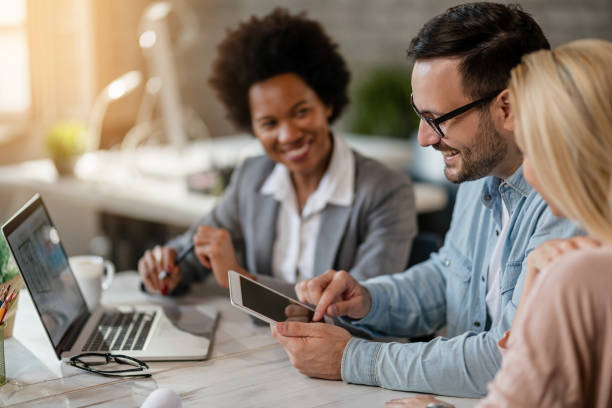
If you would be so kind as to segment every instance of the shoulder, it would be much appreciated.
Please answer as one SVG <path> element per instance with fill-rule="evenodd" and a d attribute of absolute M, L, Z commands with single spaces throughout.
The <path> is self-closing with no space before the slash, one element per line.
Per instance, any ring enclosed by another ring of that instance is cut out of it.
<path fill-rule="evenodd" d="M 584 235 L 585 232 L 573 221 L 564 217 L 559 217 L 553 214 L 546 201 L 534 190 L 531 194 L 529 194 L 520 209 L 520 217 L 517 218 L 517 222 L 529 235 L 531 243 L 529 247 L 534 248 L 543 242 L 552 239 L 563 238 L 567 238 L 579 235 Z"/>
<path fill-rule="evenodd" d="M 250 185 L 258 189 L 265 181 L 274 168 L 275 164 L 267 155 L 258 155 L 246 159 L 237 167 L 233 176 L 236 183 L 243 185 L 245 184 Z"/>
<path fill-rule="evenodd" d="M 267 155 L 263 154 L 260 155 L 254 156 L 246 158 L 239 166 L 242 169 L 247 169 L 251 172 L 271 172 L 276 163 L 270 159 Z"/>
<path fill-rule="evenodd" d="M 410 176 L 404 172 L 392 169 L 374 159 L 366 157 L 355 151 L 352 151 L 355 159 L 355 184 L 356 190 L 365 189 L 371 192 L 378 191 L 386 191 L 401 188 L 411 189 L 412 182 Z"/>
<path fill-rule="evenodd" d="M 591 293 L 595 291 L 604 290 L 607 294 L 612 288 L 612 247 L 608 246 L 604 246 L 596 248 L 588 248 L 572 251 L 562 255 L 546 267 L 542 272 L 544 275 L 544 286 L 549 287 L 550 290 L 557 291 L 564 293 L 577 290 Z"/>

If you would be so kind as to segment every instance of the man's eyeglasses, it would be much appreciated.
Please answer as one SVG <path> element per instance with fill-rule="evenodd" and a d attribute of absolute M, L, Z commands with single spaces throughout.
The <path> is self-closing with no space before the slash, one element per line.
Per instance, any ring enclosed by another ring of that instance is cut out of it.
<path fill-rule="evenodd" d="M 111 377 L 151 377 L 151 373 L 143 372 L 149 368 L 146 363 L 130 356 L 106 353 L 99 353 L 92 352 L 88 353 L 84 353 L 74 356 L 69 359 L 68 363 L 73 366 L 89 372 Z M 107 365 L 113 363 L 125 366 L 130 366 L 131 368 L 114 367 L 106 369 L 98 369 L 98 367 Z"/>
<path fill-rule="evenodd" d="M 464 113 L 465 112 L 494 98 L 502 92 L 500 90 L 485 97 L 472 102 L 458 108 L 439 117 L 435 118 L 424 116 L 417 108 L 414 103 L 413 96 L 411 93 L 411 101 L 412 107 L 419 118 L 427 123 L 441 139 L 445 137 L 444 131 L 440 128 L 440 124 L 455 117 Z"/>

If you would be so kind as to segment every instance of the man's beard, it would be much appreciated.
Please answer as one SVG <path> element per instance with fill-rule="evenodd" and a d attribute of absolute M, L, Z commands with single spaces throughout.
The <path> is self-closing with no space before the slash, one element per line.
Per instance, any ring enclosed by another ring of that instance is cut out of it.
<path fill-rule="evenodd" d="M 507 143 L 496 130 L 490 118 L 489 114 L 481 114 L 481 118 L 475 139 L 475 144 L 470 148 L 465 148 L 458 151 L 460 157 L 461 167 L 458 172 L 454 172 L 446 164 L 445 171 L 445 175 L 449 181 L 456 184 L 466 181 L 475 180 L 490 175 L 493 170 L 506 156 L 508 152 L 508 147 Z M 456 149 L 443 145 L 441 141 L 432 147 L 442 152 Z"/>

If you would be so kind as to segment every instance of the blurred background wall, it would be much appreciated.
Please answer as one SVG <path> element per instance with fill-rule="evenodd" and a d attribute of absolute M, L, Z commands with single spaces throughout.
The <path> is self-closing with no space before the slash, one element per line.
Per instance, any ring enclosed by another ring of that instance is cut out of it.
<path fill-rule="evenodd" d="M 0 77 L 0 164 L 46 156 L 42 136 L 52 122 L 62 119 L 79 119 L 86 121 L 97 93 L 115 78 L 132 69 L 147 71 L 147 64 L 138 44 L 138 26 L 141 15 L 152 0 L 1 0 L 0 5 L 0 48 L 4 60 Z M 195 41 L 188 47 L 176 51 L 177 71 L 183 103 L 193 108 L 208 126 L 213 136 L 235 133 L 224 117 L 224 113 L 206 83 L 216 47 L 226 30 L 253 14 L 262 15 L 279 5 L 294 11 L 307 11 L 310 16 L 320 21 L 332 37 L 337 40 L 353 74 L 352 89 L 357 87 L 379 66 L 397 66 L 410 69 L 404 54 L 409 42 L 425 21 L 458 2 L 451 0 L 276 0 L 176 0 L 172 3 L 184 11 L 196 25 Z M 587 37 L 612 38 L 612 0 L 526 0 L 520 3 L 540 23 L 554 46 L 570 40 Z M 142 86 L 137 91 L 109 105 L 102 132 L 102 147 L 108 148 L 120 142 L 128 129 L 133 125 L 142 96 Z M 338 125 L 339 130 L 350 130 L 352 113 L 350 107 Z M 171 20 L 171 29 L 178 32 L 179 18 Z M 10 95 L 26 95 L 16 101 Z M 8 13 L 3 11 L 16 8 L 21 11 Z"/>
<path fill-rule="evenodd" d="M 237 23 L 252 14 L 263 15 L 279 4 L 293 11 L 306 10 L 310 16 L 321 22 L 331 36 L 336 39 L 353 75 L 352 85 L 353 89 L 366 79 L 369 71 L 381 65 L 408 65 L 405 55 L 409 42 L 427 20 L 459 2 L 451 0 L 289 0 L 280 2 L 271 0 L 248 1 L 230 0 L 192 0 L 185 3 L 194 9 L 201 24 L 201 38 L 193 52 L 183 57 L 181 65 L 185 67 L 185 79 L 189 86 L 185 88 L 185 99 L 197 109 L 211 129 L 213 134 L 227 134 L 233 131 L 223 118 L 224 113 L 209 90 L 206 82 L 216 45 L 223 37 L 226 27 L 235 27 Z M 575 39 L 590 37 L 612 39 L 612 0 L 526 0 L 519 3 L 540 23 L 553 46 Z M 349 127 L 350 107 L 339 126 Z"/>

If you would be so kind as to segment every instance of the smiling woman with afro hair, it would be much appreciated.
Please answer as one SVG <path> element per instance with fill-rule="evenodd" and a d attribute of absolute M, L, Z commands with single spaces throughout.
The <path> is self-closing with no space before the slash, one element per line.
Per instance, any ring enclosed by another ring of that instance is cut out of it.
<path fill-rule="evenodd" d="M 214 62 L 211 76 L 209 82 L 226 108 L 228 118 L 239 130 L 251 131 L 251 114 L 249 106 L 248 95 L 251 85 L 283 73 L 295 73 L 316 93 L 323 103 L 332 106 L 332 113 L 329 119 L 330 124 L 339 117 L 348 102 L 347 89 L 350 79 L 350 74 L 336 44 L 324 31 L 318 22 L 306 18 L 305 13 L 291 15 L 286 9 L 278 8 L 261 19 L 253 15 L 247 22 L 241 23 L 236 30 L 229 30 L 225 38 L 218 46 L 218 56 Z"/>
<path fill-rule="evenodd" d="M 350 75 L 336 44 L 326 34 L 320 24 L 301 14 L 292 15 L 284 9 L 276 9 L 264 17 L 253 17 L 228 32 L 219 46 L 210 82 L 226 108 L 229 120 L 240 130 L 253 132 L 266 154 L 247 159 L 235 171 L 223 198 L 211 213 L 200 220 L 189 230 L 161 247 L 146 251 L 139 263 L 139 272 L 148 291 L 174 294 L 186 289 L 191 281 L 199 280 L 211 271 L 221 286 L 228 287 L 228 271 L 233 270 L 295 296 L 294 284 L 333 269 L 344 270 L 361 279 L 401 270 L 406 266 L 416 228 L 413 193 L 410 178 L 351 150 L 343 138 L 332 133 L 330 125 L 342 112 L 348 102 L 347 89 Z M 175 264 L 176 255 L 194 244 L 194 249 L 179 266 Z"/>

